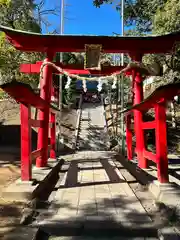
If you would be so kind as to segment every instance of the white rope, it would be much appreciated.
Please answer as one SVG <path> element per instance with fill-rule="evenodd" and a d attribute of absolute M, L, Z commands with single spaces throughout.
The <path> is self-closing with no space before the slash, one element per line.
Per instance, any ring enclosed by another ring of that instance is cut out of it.
<path fill-rule="evenodd" d="M 98 92 L 101 92 L 102 88 L 102 85 L 103 83 L 100 77 L 98 80 L 98 85 L 97 86 Z"/>
<path fill-rule="evenodd" d="M 72 79 L 68 76 L 67 78 L 67 82 L 65 86 L 65 89 L 69 89 Z"/>
<path fill-rule="evenodd" d="M 46 62 L 46 61 L 41 65 L 40 72 L 40 79 L 44 78 L 43 77 L 43 68 L 48 65 L 49 66 L 53 67 L 57 71 L 62 74 L 68 77 L 69 76 L 70 78 L 74 78 L 78 80 L 85 81 L 96 81 L 97 79 L 97 77 L 85 77 L 79 76 L 75 74 L 71 74 L 63 69 L 63 68 L 56 66 L 54 63 L 50 62 Z M 143 63 L 135 62 L 131 62 L 123 69 L 117 72 L 110 75 L 104 76 L 99 77 L 99 79 L 103 81 L 104 80 L 114 80 L 115 82 L 115 77 L 116 79 L 118 75 L 120 75 L 125 72 L 132 69 L 133 68 L 142 68 L 148 70 L 146 66 L 145 67 Z"/>
<path fill-rule="evenodd" d="M 114 81 L 112 87 L 112 89 L 116 89 L 117 80 L 117 76 L 114 76 Z"/>
<path fill-rule="evenodd" d="M 88 81 L 96 81 L 97 79 L 97 77 L 85 77 L 79 76 L 75 74 L 71 74 L 66 71 L 64 71 L 64 69 L 55 65 L 55 64 L 51 62 L 46 62 L 46 61 L 42 63 L 40 70 L 40 79 L 44 78 L 43 77 L 42 74 L 43 76 L 43 68 L 48 65 L 49 66 L 53 67 L 55 69 L 60 73 L 68 77 L 68 76 L 72 78 L 76 78 L 75 79 L 83 81 L 83 80 Z M 123 71 L 124 73 L 124 69 L 120 71 L 112 74 L 110 75 L 98 77 L 102 80 L 110 80 L 115 79 L 113 78 L 117 75 L 120 75 Z"/>
<path fill-rule="evenodd" d="M 86 81 L 84 80 L 82 81 L 83 87 L 84 92 L 88 92 L 87 91 Z"/>

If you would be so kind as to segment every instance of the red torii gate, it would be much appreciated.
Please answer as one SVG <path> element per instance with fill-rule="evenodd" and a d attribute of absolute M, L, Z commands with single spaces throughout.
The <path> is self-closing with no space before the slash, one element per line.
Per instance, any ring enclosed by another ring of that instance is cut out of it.
<path fill-rule="evenodd" d="M 22 51 L 37 52 L 46 52 L 47 57 L 43 62 L 52 62 L 55 52 L 83 52 L 85 48 L 85 44 L 101 44 L 103 52 L 112 53 L 128 53 L 133 61 L 141 62 L 143 55 L 151 53 L 166 53 L 171 51 L 176 41 L 180 41 L 180 32 L 162 36 L 140 37 L 118 37 L 96 36 L 81 36 L 59 35 L 43 35 L 15 30 L 0 25 L 0 30 L 5 32 L 8 40 L 17 49 Z M 136 138 L 136 150 L 139 167 L 143 168 L 147 168 L 147 158 L 156 162 L 158 170 L 158 178 L 160 182 L 168 182 L 168 166 L 167 151 L 166 130 L 165 107 L 166 100 L 168 100 L 179 93 L 179 84 L 176 88 L 172 87 L 168 90 L 169 94 L 167 98 L 167 91 L 164 90 L 162 95 L 157 92 L 155 97 L 143 102 L 143 89 L 142 84 L 143 80 L 140 68 L 132 68 L 131 73 L 133 81 L 134 91 L 134 99 L 132 108 L 127 110 L 127 141 L 128 159 L 132 159 L 132 134 L 129 126 L 131 113 L 134 112 L 134 126 Z M 31 179 L 31 164 L 32 156 L 30 148 L 30 127 L 33 122 L 30 117 L 30 105 L 34 106 L 40 109 L 39 120 L 33 123 L 39 127 L 38 136 L 38 149 L 33 155 L 37 157 L 36 164 L 39 168 L 46 166 L 48 157 L 48 139 L 50 104 L 52 89 L 52 66 L 45 65 L 43 73 L 43 80 L 40 87 L 40 97 L 31 92 L 32 91 L 22 84 L 16 85 L 6 84 L 1 87 L 18 101 L 22 103 L 21 108 L 21 138 L 22 142 L 21 157 L 21 178 L 26 181 Z M 156 155 L 145 150 L 144 129 L 152 129 L 154 127 L 156 131 Z M 144 107 L 150 108 L 154 107 L 156 119 L 151 123 L 144 123 L 142 117 L 142 112 L 148 110 Z M 21 71 L 26 72 L 39 72 L 41 62 L 34 65 L 21 65 Z M 83 69 L 70 69 L 69 65 L 67 71 L 79 74 L 85 73 Z M 54 149 L 55 138 L 51 137 L 51 144 L 52 154 L 55 158 L 55 147 Z M 106 72 L 111 73 L 118 71 L 115 67 L 110 69 Z M 52 122 L 55 123 L 55 116 L 52 114 Z M 55 126 L 52 131 L 53 136 L 55 132 Z M 17 87 L 20 93 L 17 93 Z M 98 73 L 103 75 L 103 72 Z M 21 91 L 19 90 L 21 85 Z"/>

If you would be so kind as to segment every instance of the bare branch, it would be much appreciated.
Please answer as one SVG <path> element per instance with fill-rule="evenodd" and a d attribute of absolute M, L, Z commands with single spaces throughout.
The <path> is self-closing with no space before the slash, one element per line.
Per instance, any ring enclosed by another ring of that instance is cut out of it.
<path fill-rule="evenodd" d="M 39 11 L 41 15 L 45 15 L 50 14 L 59 15 L 59 13 L 54 9 L 49 9 L 45 10 Z"/>

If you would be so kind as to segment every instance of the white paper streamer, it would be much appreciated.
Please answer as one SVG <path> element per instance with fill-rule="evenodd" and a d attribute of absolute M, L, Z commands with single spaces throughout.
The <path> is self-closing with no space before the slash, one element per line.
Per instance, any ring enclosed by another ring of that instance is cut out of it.
<path fill-rule="evenodd" d="M 98 82 L 97 88 L 100 93 L 102 89 L 102 85 L 103 83 L 101 77 L 100 79 L 99 77 Z"/>
<path fill-rule="evenodd" d="M 83 91 L 86 92 L 87 92 L 86 80 L 83 80 L 82 83 L 83 87 Z"/>
<path fill-rule="evenodd" d="M 113 83 L 112 88 L 112 89 L 116 89 L 117 80 L 117 76 L 115 74 Z"/>
<path fill-rule="evenodd" d="M 65 89 L 69 89 L 71 82 L 72 79 L 68 76 L 67 78 L 67 82 L 65 86 Z"/>

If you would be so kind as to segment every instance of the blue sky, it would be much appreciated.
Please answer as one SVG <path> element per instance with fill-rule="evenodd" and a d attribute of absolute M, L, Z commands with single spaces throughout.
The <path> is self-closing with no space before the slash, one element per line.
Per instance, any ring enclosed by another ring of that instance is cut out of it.
<path fill-rule="evenodd" d="M 65 4 L 71 5 L 65 7 L 65 21 L 64 29 L 64 33 L 67 34 L 100 35 L 112 35 L 112 32 L 121 33 L 121 21 L 120 14 L 115 10 L 115 6 L 108 4 L 102 5 L 100 9 L 93 6 L 93 0 L 65 0 Z M 54 25 L 48 29 L 52 30 L 59 27 L 60 21 L 60 17 L 53 16 L 49 16 L 49 21 Z M 50 8 L 56 3 L 60 6 L 61 0 L 47 0 L 46 8 Z"/>

